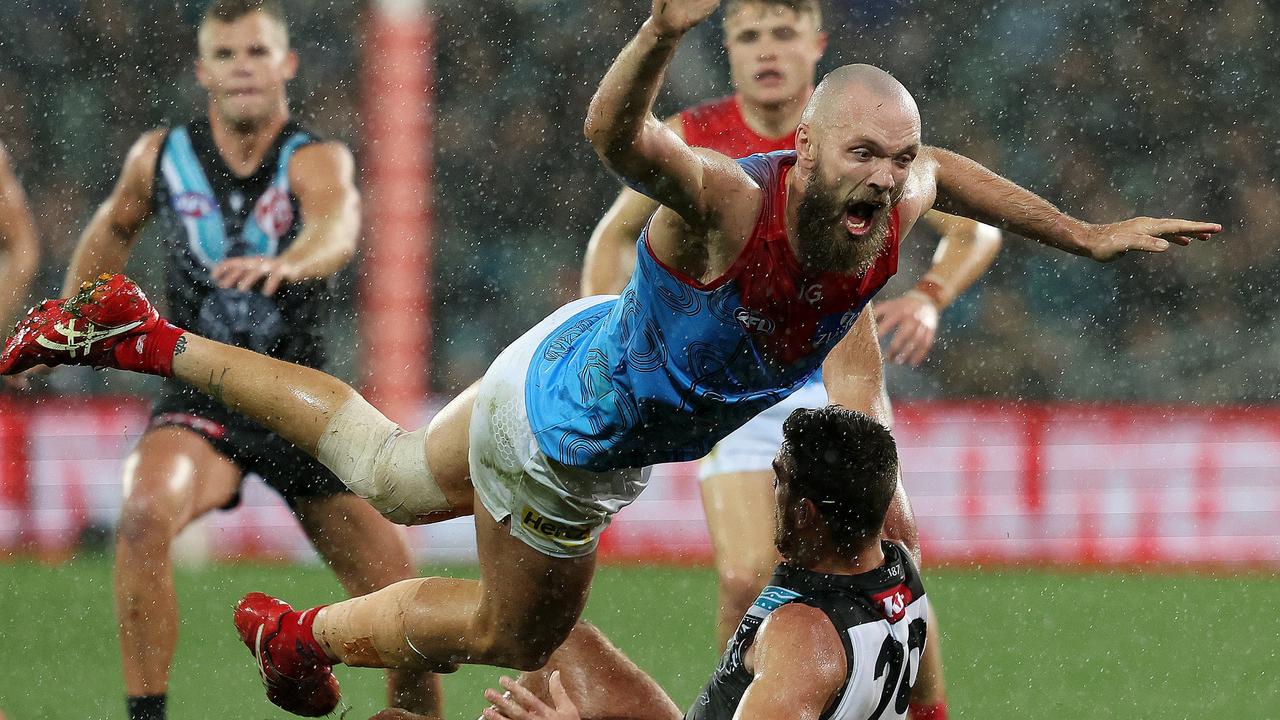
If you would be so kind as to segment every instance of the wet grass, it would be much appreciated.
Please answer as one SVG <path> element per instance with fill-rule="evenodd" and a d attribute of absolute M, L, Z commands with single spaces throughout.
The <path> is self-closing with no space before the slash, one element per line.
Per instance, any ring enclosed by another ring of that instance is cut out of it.
<path fill-rule="evenodd" d="M 1261 575 L 1232 576 L 1104 574 L 947 570 L 927 576 L 929 591 L 941 613 L 953 718 L 1089 717 L 1093 718 L 1280 717 L 1280 578 Z M 21 563 L 0 566 L 0 709 L 9 720 L 124 718 L 121 679 L 116 646 L 108 559 L 98 558 L 51 566 Z M 256 673 L 230 627 L 230 607 L 245 592 L 264 589 L 300 605 L 332 601 L 341 591 L 323 568 L 237 565 L 180 570 L 178 582 L 184 621 L 170 693 L 170 717 L 176 720 L 215 718 L 265 719 L 291 717 L 264 701 Z M 628 567 L 602 569 L 586 615 L 663 684 L 681 705 L 691 702 L 716 660 L 710 623 L 714 602 L 712 575 L 706 570 Z M 474 718 L 481 706 L 480 690 L 497 677 L 496 671 L 471 667 L 447 679 L 449 718 Z M 374 670 L 340 670 L 350 720 L 363 720 L 382 705 L 382 676 Z"/>

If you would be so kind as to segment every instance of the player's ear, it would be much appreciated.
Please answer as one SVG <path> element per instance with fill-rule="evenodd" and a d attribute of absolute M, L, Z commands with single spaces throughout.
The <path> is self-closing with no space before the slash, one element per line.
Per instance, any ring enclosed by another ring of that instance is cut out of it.
<path fill-rule="evenodd" d="M 817 34 L 817 57 L 820 59 L 825 53 L 828 46 L 829 34 L 824 31 L 819 31 Z"/>
<path fill-rule="evenodd" d="M 797 128 L 795 140 L 795 145 L 797 153 L 798 161 L 803 167 L 811 167 L 815 159 L 816 149 L 811 129 L 808 123 L 802 122 Z"/>
<path fill-rule="evenodd" d="M 198 55 L 194 63 L 195 74 L 199 85 L 206 90 L 210 89 L 208 77 L 201 58 Z"/>
<path fill-rule="evenodd" d="M 296 77 L 299 65 L 299 60 L 296 51 L 290 49 L 287 54 L 285 62 L 285 74 L 286 80 L 292 80 Z"/>
<path fill-rule="evenodd" d="M 814 502 L 808 498 L 801 498 L 799 503 L 796 506 L 796 527 L 806 528 L 812 526 L 818 517 L 818 511 Z"/>

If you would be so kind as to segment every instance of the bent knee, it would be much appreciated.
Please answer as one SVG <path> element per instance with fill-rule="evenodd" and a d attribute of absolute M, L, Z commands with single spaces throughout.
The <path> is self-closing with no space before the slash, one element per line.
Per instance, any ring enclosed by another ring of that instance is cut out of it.
<path fill-rule="evenodd" d="M 152 545 L 166 545 L 175 537 L 182 526 L 180 518 L 182 514 L 180 504 L 167 498 L 148 493 L 135 492 L 125 499 L 117 528 L 117 542 L 132 547 L 138 547 Z"/>

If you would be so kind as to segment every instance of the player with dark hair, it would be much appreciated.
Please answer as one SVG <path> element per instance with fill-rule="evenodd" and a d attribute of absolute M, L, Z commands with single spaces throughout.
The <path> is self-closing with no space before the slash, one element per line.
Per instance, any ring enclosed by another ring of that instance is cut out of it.
<path fill-rule="evenodd" d="M 0 276 L 5 279 L 0 288 L 0 327 L 11 328 L 19 312 L 29 302 L 28 294 L 39 263 L 40 248 L 34 222 L 25 193 L 12 167 L 7 150 L 0 144 Z M 26 381 L 19 377 L 4 379 L 5 386 L 22 387 Z"/>
<path fill-rule="evenodd" d="M 884 71 L 865 65 L 844 66 L 827 75 L 811 97 L 797 134 L 796 150 L 733 160 L 713 151 L 693 149 L 651 115 L 652 104 L 681 36 L 713 12 L 718 0 L 655 0 L 651 15 L 602 80 L 588 112 L 586 134 L 605 164 L 664 204 L 639 240 L 637 269 L 623 296 L 577 300 L 555 312 L 503 351 L 479 383 L 448 404 L 428 427 L 406 433 L 347 385 L 322 372 L 207 339 L 163 320 L 134 283 L 116 274 L 85 284 L 73 298 L 47 301 L 31 311 L 0 354 L 0 375 L 41 363 L 97 365 L 173 377 L 271 429 L 316 457 L 388 518 L 408 525 L 475 512 L 480 581 L 439 578 L 407 580 L 362 597 L 301 611 L 257 592 L 242 599 L 235 614 L 237 629 L 256 658 L 271 699 L 291 711 L 322 714 L 335 708 L 339 695 L 331 665 L 449 669 L 463 662 L 531 669 L 544 665 L 581 615 L 593 579 L 599 533 L 646 487 L 648 465 L 701 458 L 716 441 L 797 389 L 822 365 L 831 400 L 856 410 L 875 410 L 867 385 L 847 381 L 879 349 L 865 305 L 895 271 L 898 242 L 935 201 L 1070 252 L 1106 261 L 1132 250 L 1160 252 L 1222 230 L 1215 224 L 1143 217 L 1108 225 L 1085 224 L 970 160 L 921 145 L 919 113 L 908 91 Z"/>
<path fill-rule="evenodd" d="M 688 720 L 748 720 L 785 717 L 797 720 L 856 720 L 904 718 L 926 644 L 928 601 L 910 554 L 903 546 L 881 539 L 882 526 L 897 484 L 898 462 L 895 444 L 887 428 L 861 413 L 832 406 L 813 410 L 797 409 L 785 420 L 783 442 L 774 460 L 775 547 L 783 560 L 737 626 L 714 674 L 684 717 Z M 543 669 L 501 682 L 507 693 L 488 690 L 486 720 L 676 720 L 683 715 L 661 687 L 588 623 L 579 623 Z M 403 715 L 384 713 L 374 717 L 389 720 Z"/>
<path fill-rule="evenodd" d="M 210 337 L 314 368 L 325 365 L 323 327 L 334 301 L 334 275 L 353 258 L 360 226 L 360 206 L 350 151 L 341 143 L 324 140 L 290 118 L 285 87 L 297 71 L 298 59 L 289 46 L 285 16 L 274 0 L 215 0 L 199 26 L 196 77 L 208 94 L 208 116 L 183 125 L 145 132 L 128 153 L 120 179 L 81 237 L 66 278 L 67 293 L 103 272 L 120 271 L 146 223 L 154 218 L 165 227 L 168 308 L 176 321 Z M 234 508 L 246 473 L 256 473 L 285 498 L 312 542 L 351 595 L 364 594 L 414 575 L 408 545 L 400 532 L 344 486 L 329 470 L 276 434 L 175 383 L 168 383 L 153 408 L 151 422 L 125 465 L 124 502 L 116 540 L 115 591 L 129 720 L 164 718 L 170 668 L 178 634 L 178 609 L 170 557 L 171 541 L 191 522 L 213 510 Z M 396 671 L 390 678 L 391 703 L 420 711 L 439 710 L 435 680 L 415 671 Z"/>
<path fill-rule="evenodd" d="M 723 5 L 723 31 L 734 94 L 682 110 L 664 123 L 691 146 L 707 148 L 731 157 L 794 149 L 795 131 L 814 88 L 815 69 L 828 44 L 819 0 L 732 0 Z M 772 458 L 781 440 L 782 423 L 795 408 L 824 406 L 829 400 L 820 372 L 801 388 L 726 437 L 699 464 L 698 474 L 718 578 L 719 604 L 716 621 L 718 640 L 725 643 L 772 573 L 778 556 L 772 542 Z M 930 210 L 923 218 L 942 234 L 932 264 L 913 289 L 898 297 L 873 303 L 881 336 L 893 335 L 886 352 L 893 360 L 919 365 L 932 347 L 941 310 L 970 286 L 993 262 L 1002 244 L 999 230 L 973 221 Z M 624 189 L 590 238 L 583 270 L 582 295 L 620 294 L 636 266 L 636 239 L 659 203 L 634 190 Z M 933 643 L 924 664 L 912 714 L 918 720 L 945 720 L 947 712 L 942 678 L 940 643 Z M 889 537 L 905 543 L 920 563 L 918 536 L 911 513 L 894 513 L 885 527 Z M 882 387 L 882 370 L 879 366 L 856 369 L 872 392 Z"/>

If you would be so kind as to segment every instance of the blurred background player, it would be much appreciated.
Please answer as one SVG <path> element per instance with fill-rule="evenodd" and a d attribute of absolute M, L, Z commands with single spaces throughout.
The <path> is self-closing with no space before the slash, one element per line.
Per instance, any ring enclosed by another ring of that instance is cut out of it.
<path fill-rule="evenodd" d="M 711 148 L 730 157 L 794 149 L 795 130 L 813 89 L 817 65 L 829 39 L 822 29 L 820 0 L 730 0 L 724 4 L 724 40 L 735 94 L 681 111 L 665 123 L 692 146 Z M 772 542 L 772 456 L 781 441 L 782 423 L 794 408 L 826 406 L 827 394 L 819 374 L 803 388 L 722 440 L 699 467 L 704 510 L 712 539 L 719 584 L 718 641 L 724 644 L 771 574 L 778 558 Z M 873 303 L 881 336 L 894 334 L 886 353 L 890 359 L 918 366 L 933 345 L 940 311 L 965 290 L 993 263 L 1002 241 L 996 228 L 931 210 L 924 218 L 942 235 L 932 266 L 912 290 L 897 298 Z M 639 192 L 625 188 L 593 233 L 588 246 L 581 287 L 583 296 L 621 293 L 635 268 L 636 239 L 659 204 Z M 916 697 L 920 706 L 912 712 L 918 718 L 946 718 L 939 643 L 933 643 Z"/>
<path fill-rule="evenodd" d="M 7 149 L 0 144 L 0 279 L 0 327 L 7 331 L 13 326 L 21 309 L 28 304 L 28 293 L 38 266 L 40 250 L 34 222 L 25 193 L 12 167 Z M 21 387 L 25 381 L 21 376 L 4 378 L 3 387 Z"/>
<path fill-rule="evenodd" d="M 880 539 L 885 517 L 897 485 L 898 461 L 895 444 L 887 428 L 864 414 L 834 405 L 815 410 L 796 409 L 784 423 L 784 439 L 776 457 L 771 510 L 776 516 L 773 543 L 783 561 L 739 623 L 712 677 L 684 716 L 688 720 L 764 720 L 772 718 L 850 720 L 905 718 L 927 637 L 928 600 L 914 564 L 903 546 Z M 682 714 L 660 687 L 593 628 L 581 622 L 544 668 L 513 681 L 503 677 L 504 695 L 490 689 L 485 696 L 494 706 L 483 714 L 487 720 L 560 720 L 595 719 L 676 720 Z"/>
<path fill-rule="evenodd" d="M 122 270 L 146 222 L 154 215 L 165 225 L 168 304 L 173 316 L 215 338 L 309 366 L 323 367 L 326 352 L 320 330 L 332 302 L 333 276 L 353 258 L 360 227 L 360 205 L 350 152 L 342 143 L 321 140 L 290 118 L 285 86 L 296 75 L 297 57 L 289 47 L 285 15 L 275 0 L 215 0 L 200 24 L 196 75 L 209 97 L 208 116 L 184 125 L 147 132 L 130 149 L 119 180 L 82 235 L 66 277 L 66 293 L 99 274 Z M 115 588 L 129 719 L 164 718 L 169 671 L 177 638 L 178 610 L 169 551 L 174 537 L 192 521 L 213 510 L 235 507 L 245 474 L 255 472 L 284 497 L 310 539 L 350 595 L 362 595 L 414 575 L 408 546 L 400 531 L 352 493 L 324 467 L 275 434 L 171 383 L 154 406 L 151 422 L 125 466 L 124 503 L 116 540 Z M 420 673 L 396 670 L 389 678 L 391 704 L 423 711 L 438 710 L 436 678 Z"/>

